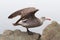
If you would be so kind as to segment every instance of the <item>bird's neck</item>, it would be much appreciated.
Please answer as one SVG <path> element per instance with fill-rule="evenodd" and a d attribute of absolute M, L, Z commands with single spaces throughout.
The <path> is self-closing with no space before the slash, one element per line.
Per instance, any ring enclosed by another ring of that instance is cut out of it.
<path fill-rule="evenodd" d="M 42 24 L 44 23 L 42 22 L 46 21 L 44 19 L 40 19 Z"/>

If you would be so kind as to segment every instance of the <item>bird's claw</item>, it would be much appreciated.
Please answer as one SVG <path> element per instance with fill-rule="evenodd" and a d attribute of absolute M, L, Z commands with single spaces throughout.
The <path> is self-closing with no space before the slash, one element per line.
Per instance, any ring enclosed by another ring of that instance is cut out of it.
<path fill-rule="evenodd" d="M 33 33 L 31 32 L 29 32 L 28 35 L 33 35 Z"/>
<path fill-rule="evenodd" d="M 33 32 L 29 31 L 28 30 L 28 35 L 33 35 Z"/>

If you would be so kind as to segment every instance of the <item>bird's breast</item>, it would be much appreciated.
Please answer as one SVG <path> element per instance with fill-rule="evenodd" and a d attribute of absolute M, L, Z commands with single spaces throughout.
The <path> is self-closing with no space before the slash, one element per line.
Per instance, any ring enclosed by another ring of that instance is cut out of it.
<path fill-rule="evenodd" d="M 28 19 L 24 21 L 22 20 L 19 22 L 22 26 L 30 28 L 37 27 L 41 25 L 41 21 L 38 19 Z"/>

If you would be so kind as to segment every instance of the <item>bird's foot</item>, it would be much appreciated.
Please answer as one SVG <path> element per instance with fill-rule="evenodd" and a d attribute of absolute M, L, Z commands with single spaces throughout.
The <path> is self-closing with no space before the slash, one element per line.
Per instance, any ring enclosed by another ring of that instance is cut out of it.
<path fill-rule="evenodd" d="M 33 35 L 33 32 L 30 32 L 29 30 L 28 35 Z"/>
<path fill-rule="evenodd" d="M 21 25 L 17 23 L 13 23 L 14 26 Z"/>

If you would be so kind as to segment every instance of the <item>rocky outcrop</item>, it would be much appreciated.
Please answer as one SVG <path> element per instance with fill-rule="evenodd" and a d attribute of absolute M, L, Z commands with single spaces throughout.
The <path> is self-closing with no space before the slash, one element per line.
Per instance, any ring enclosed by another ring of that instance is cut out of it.
<path fill-rule="evenodd" d="M 40 37 L 41 35 L 37 33 L 35 33 L 32 35 L 28 35 L 27 32 L 22 32 L 19 30 L 12 31 L 10 30 L 6 30 L 2 35 L 1 37 L 0 35 L 0 40 L 40 40 Z"/>
<path fill-rule="evenodd" d="M 0 35 L 0 40 L 60 40 L 60 24 L 55 21 L 51 21 L 53 22 L 47 26 L 43 31 L 43 34 L 41 35 L 37 33 L 33 33 L 33 35 L 28 35 L 27 32 L 22 32 L 19 30 L 13 30 L 15 31 L 7 30 L 6 30 L 3 32 L 4 33 Z"/>
<path fill-rule="evenodd" d="M 60 23 L 59 25 L 56 21 L 52 21 L 52 23 L 50 24 L 45 28 L 41 37 L 41 40 L 60 40 Z"/>

